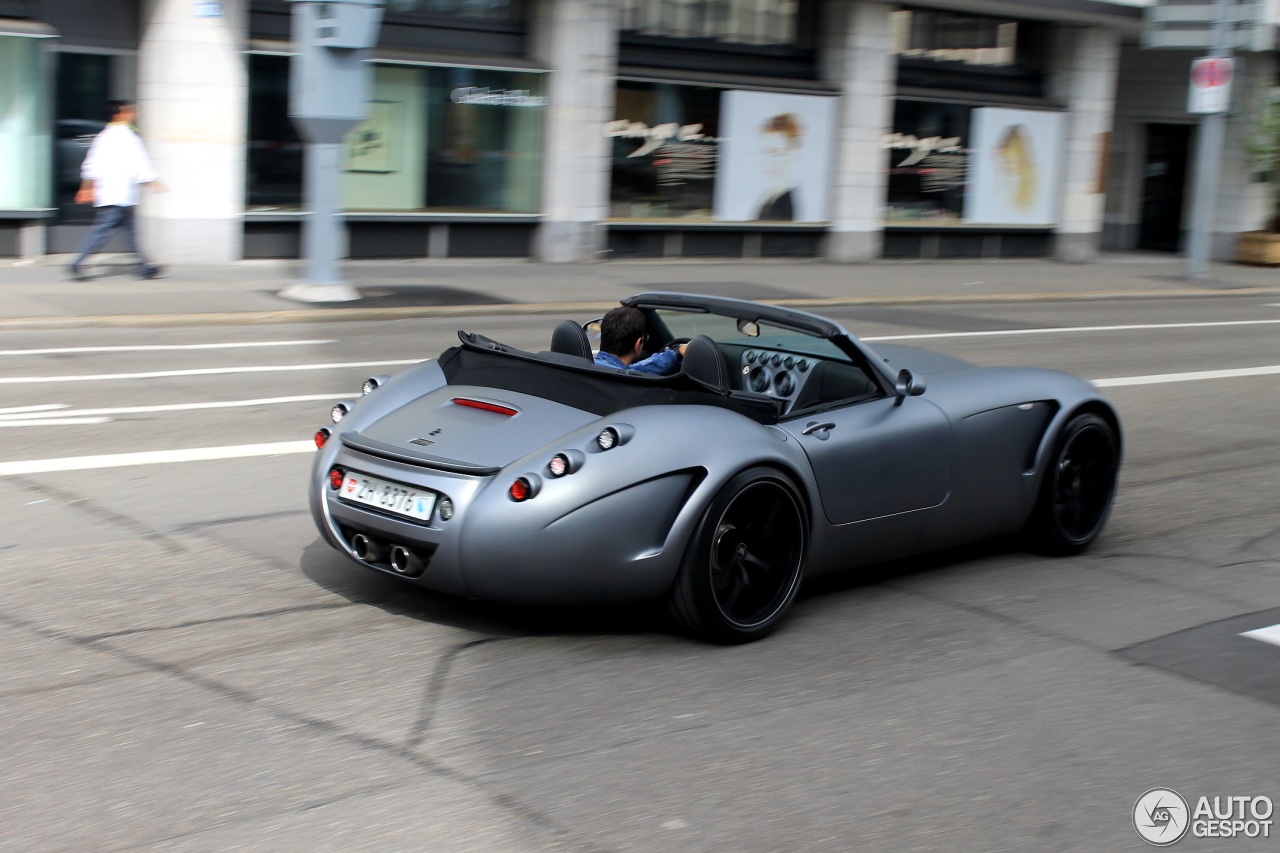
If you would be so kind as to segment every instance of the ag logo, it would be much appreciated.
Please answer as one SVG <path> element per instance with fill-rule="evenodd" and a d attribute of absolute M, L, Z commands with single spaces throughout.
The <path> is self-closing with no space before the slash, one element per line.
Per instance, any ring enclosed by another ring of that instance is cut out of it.
<path fill-rule="evenodd" d="M 1154 788 L 1143 794 L 1136 802 L 1133 811 L 1133 825 L 1143 840 L 1155 846 L 1166 846 L 1174 844 L 1186 834 L 1190 823 L 1190 814 L 1186 801 L 1174 790 L 1163 788 Z"/>

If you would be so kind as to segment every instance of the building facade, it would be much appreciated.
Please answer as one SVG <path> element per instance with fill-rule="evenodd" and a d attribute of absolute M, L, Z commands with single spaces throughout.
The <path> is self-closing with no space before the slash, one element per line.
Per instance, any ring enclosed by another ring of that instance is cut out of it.
<path fill-rule="evenodd" d="M 624 257 L 823 257 L 844 263 L 888 258 L 1043 257 L 1086 262 L 1101 249 L 1179 250 L 1190 218 L 1190 172 L 1199 118 L 1186 112 L 1187 72 L 1196 52 L 1140 49 L 1141 7 L 1095 0 L 929 0 L 904 4 L 865 0 L 388 0 L 374 62 L 369 118 L 347 135 L 342 166 L 346 254 L 354 258 L 528 257 L 554 263 Z M 169 191 L 147 196 L 139 216 L 150 249 L 167 263 L 212 263 L 298 256 L 303 225 L 303 145 L 288 115 L 290 2 L 281 0 L 0 0 L 0 257 L 72 252 L 93 212 L 72 202 L 82 156 L 113 97 L 139 101 L 139 126 Z M 1250 53 L 1240 66 L 1216 201 L 1215 248 L 1225 257 L 1237 232 L 1259 227 L 1266 214 L 1266 188 L 1250 170 L 1241 145 L 1254 103 L 1276 84 L 1275 52 Z"/>

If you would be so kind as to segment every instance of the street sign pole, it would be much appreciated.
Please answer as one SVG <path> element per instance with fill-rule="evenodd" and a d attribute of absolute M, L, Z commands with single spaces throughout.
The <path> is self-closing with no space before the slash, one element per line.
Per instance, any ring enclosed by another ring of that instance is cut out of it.
<path fill-rule="evenodd" d="M 1194 185 L 1194 204 L 1187 256 L 1187 277 L 1200 282 L 1208 279 L 1212 248 L 1212 241 L 1216 204 L 1216 187 L 1220 173 L 1224 142 L 1227 104 L 1221 104 L 1219 109 L 1204 115 L 1198 139 Z M 1232 51 L 1230 40 L 1231 0 L 1216 0 L 1212 57 L 1230 59 Z"/>

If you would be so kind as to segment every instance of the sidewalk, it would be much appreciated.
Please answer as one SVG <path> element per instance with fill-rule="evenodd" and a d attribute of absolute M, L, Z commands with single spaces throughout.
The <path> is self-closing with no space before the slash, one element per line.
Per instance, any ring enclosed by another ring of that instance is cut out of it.
<path fill-rule="evenodd" d="M 1105 255 L 1094 264 L 1074 265 L 1047 260 L 938 261 L 886 261 L 857 265 L 839 265 L 810 259 L 708 260 L 623 260 L 581 265 L 547 265 L 522 260 L 348 261 L 342 272 L 362 296 L 355 302 L 307 304 L 284 299 L 277 293 L 300 280 L 301 266 L 297 261 L 246 261 L 220 266 L 173 266 L 162 279 L 139 281 L 121 261 L 107 257 L 93 282 L 77 282 L 67 279 L 64 258 L 52 257 L 33 261 L 0 261 L 0 329 L 306 322 L 503 313 L 575 314 L 604 311 L 622 297 L 646 290 L 692 291 L 782 304 L 821 313 L 823 306 L 933 302 L 1040 301 L 1111 298 L 1178 298 L 1232 293 L 1280 296 L 1280 269 L 1223 264 L 1213 265 L 1210 282 L 1187 281 L 1184 259 L 1167 255 L 1127 253 Z"/>

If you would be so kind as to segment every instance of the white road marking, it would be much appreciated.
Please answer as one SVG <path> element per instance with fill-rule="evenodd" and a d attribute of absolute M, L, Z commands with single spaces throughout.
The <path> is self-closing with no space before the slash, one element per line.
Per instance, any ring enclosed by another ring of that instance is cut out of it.
<path fill-rule="evenodd" d="M 68 408 L 62 411 L 47 413 L 51 422 L 57 422 L 52 418 L 75 418 L 91 416 L 135 414 L 248 407 L 287 403 L 323 401 L 337 401 L 354 396 L 350 393 L 340 393 L 291 396 L 245 400 L 189 403 L 90 409 L 78 409 Z M 9 414 L 0 409 L 0 426 L 15 420 L 30 420 L 30 415 Z"/>
<path fill-rule="evenodd" d="M 313 440 L 184 449 L 16 461 L 0 463 L 0 477 L 5 476 L 147 465 L 182 462 L 217 460 L 305 453 L 316 450 Z"/>
<path fill-rule="evenodd" d="M 336 342 L 331 339 L 311 340 L 209 343 L 203 344 L 171 345 L 104 346 L 0 350 L 0 356 L 24 356 L 66 354 L 142 352 L 202 350 L 322 345 Z"/>
<path fill-rule="evenodd" d="M 1097 387 L 1120 387 L 1232 378 L 1280 374 L 1280 365 L 1258 367 L 1190 372 L 1091 380 Z"/>
<path fill-rule="evenodd" d="M 1240 636 L 1250 637 L 1250 638 L 1275 645 L 1280 646 L 1280 625 L 1275 625 L 1264 628 L 1243 632 Z"/>
<path fill-rule="evenodd" d="M 427 359 L 403 359 L 378 361 L 339 363 L 252 366 L 217 368 L 203 368 L 180 370 L 125 373 L 30 377 L 0 377 L 0 384 L 40 384 L 70 382 L 104 381 L 201 376 L 345 369 L 361 367 L 404 366 L 419 363 Z"/>
<path fill-rule="evenodd" d="M 193 461 L 201 461 L 303 453 L 314 451 L 314 441 L 308 440 L 259 444 L 76 457 L 0 462 L 0 477 L 14 475 Z M 1100 387 L 1114 387 L 1154 384 L 1272 374 L 1280 374 L 1280 365 L 1265 367 L 1128 377 L 1093 380 Z"/>
<path fill-rule="evenodd" d="M 1280 324 L 1280 319 L 1259 319 L 1253 320 L 1201 322 L 1195 323 L 1141 324 L 1047 328 L 1036 328 L 957 332 L 928 333 L 871 337 L 862 337 L 863 341 L 874 342 L 981 337 L 1016 336 L 1075 333 L 1209 328 Z"/>
<path fill-rule="evenodd" d="M 60 409 L 68 408 L 70 404 L 44 404 L 38 405 L 6 408 L 0 408 L 0 417 L 12 415 L 23 415 L 40 412 L 48 412 Z"/>
<path fill-rule="evenodd" d="M 73 425 L 90 425 L 108 423 L 112 419 L 105 417 L 88 417 L 76 418 L 65 418 L 21 419 L 0 419 L 0 428 L 39 427 Z"/>

